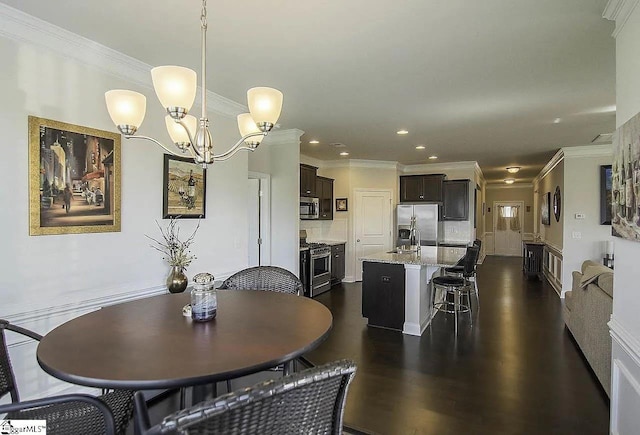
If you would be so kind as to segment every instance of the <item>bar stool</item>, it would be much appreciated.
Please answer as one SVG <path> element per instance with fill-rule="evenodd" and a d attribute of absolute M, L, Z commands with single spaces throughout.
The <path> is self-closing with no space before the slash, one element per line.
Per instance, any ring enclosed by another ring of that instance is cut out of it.
<path fill-rule="evenodd" d="M 453 266 L 448 268 L 444 268 L 444 275 L 447 275 L 461 277 L 464 271 L 463 270 L 464 257 L 459 260 L 457 264 Z M 477 281 L 477 277 L 476 270 L 474 264 L 474 268 L 473 275 L 468 279 L 474 283 L 472 290 L 470 288 L 470 293 L 475 296 L 478 308 L 479 308 L 479 297 Z M 478 257 L 480 252 L 482 244 L 482 240 L 477 239 L 473 242 L 473 246 L 478 247 Z"/>
<path fill-rule="evenodd" d="M 458 313 L 462 313 L 469 312 L 471 324 L 472 323 L 471 302 L 470 296 L 473 282 L 469 279 L 474 275 L 475 267 L 479 253 L 479 249 L 476 245 L 467 248 L 463 263 L 463 267 L 462 276 L 453 276 L 447 275 L 435 277 L 432 280 L 434 288 L 434 301 L 433 308 L 438 311 L 454 314 L 455 318 L 455 329 L 456 335 L 458 330 Z M 439 289 L 443 292 L 443 300 L 435 303 L 435 292 Z M 467 296 L 467 304 L 461 303 L 461 298 Z M 452 294 L 454 302 L 450 302 L 446 297 Z"/>

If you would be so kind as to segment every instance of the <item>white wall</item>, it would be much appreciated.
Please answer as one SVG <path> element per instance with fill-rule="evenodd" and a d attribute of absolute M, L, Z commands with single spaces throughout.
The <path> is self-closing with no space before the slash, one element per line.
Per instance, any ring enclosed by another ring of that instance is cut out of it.
<path fill-rule="evenodd" d="M 295 130 L 277 131 L 268 135 L 258 149 L 249 155 L 249 171 L 271 174 L 271 264 L 291 271 L 297 275 L 299 271 L 299 168 L 300 159 L 299 147 L 302 130 Z"/>
<path fill-rule="evenodd" d="M 611 145 L 604 146 L 592 146 L 563 148 L 564 154 L 564 192 L 562 192 L 563 223 L 563 247 L 562 296 L 572 288 L 572 271 L 580 270 L 582 262 L 586 260 L 591 260 L 601 263 L 605 252 L 606 241 L 612 240 L 610 225 L 600 225 L 600 166 L 612 163 Z M 575 214 L 583 214 L 585 219 L 577 219 Z"/>
<path fill-rule="evenodd" d="M 613 313 L 610 325 L 613 339 L 612 366 L 615 375 L 612 384 L 611 407 L 611 433 L 633 433 L 640 425 L 640 416 L 637 411 L 640 398 L 640 270 L 637 263 L 640 256 L 640 243 L 614 237 L 615 243 L 615 261 L 614 284 Z M 640 111 L 640 39 L 640 8 L 635 7 L 637 1 L 618 2 L 614 1 L 604 14 L 611 19 L 616 19 L 616 100 L 617 107 L 616 126 L 618 128 Z M 616 9 L 617 3 L 621 3 L 621 8 Z"/>
<path fill-rule="evenodd" d="M 155 220 L 162 222 L 162 187 L 163 151 L 149 142 L 122 139 L 122 230 L 118 233 L 42 236 L 29 236 L 27 116 L 32 115 L 115 132 L 104 103 L 104 91 L 114 88 L 131 88 L 146 94 L 148 102 L 147 116 L 140 132 L 168 142 L 162 110 L 152 89 L 148 66 L 57 28 L 2 7 L 0 15 L 0 57 L 4 60 L 0 72 L 0 93 L 4 98 L 0 110 L 0 128 L 3 133 L 4 153 L 0 163 L 0 200 L 5 206 L 0 216 L 0 301 L 0 317 L 44 333 L 63 321 L 106 304 L 165 291 L 164 284 L 168 270 L 159 253 L 150 248 L 145 234 L 158 236 Z M 207 176 L 207 211 L 193 247 L 197 258 L 186 272 L 189 277 L 200 271 L 209 271 L 219 278 L 245 267 L 247 259 L 247 155 L 242 152 L 229 161 L 210 165 Z M 11 348 L 23 398 L 42 396 L 70 387 L 53 381 L 40 370 L 33 355 L 34 346 L 19 344 L 13 336 Z M 212 115 L 214 143 L 222 149 L 239 139 L 233 114 L 227 107 L 217 107 L 227 116 Z M 184 233 L 194 228 L 196 220 L 180 221 Z"/>

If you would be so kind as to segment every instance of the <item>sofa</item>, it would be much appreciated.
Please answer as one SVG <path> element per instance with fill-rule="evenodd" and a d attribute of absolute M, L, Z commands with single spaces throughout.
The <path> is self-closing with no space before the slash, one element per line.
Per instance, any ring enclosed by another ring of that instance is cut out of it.
<path fill-rule="evenodd" d="M 606 393 L 610 396 L 611 358 L 611 352 L 612 342 L 607 324 L 611 318 L 613 299 L 613 270 L 591 260 L 582 263 L 581 272 L 573 271 L 572 291 L 566 292 L 563 310 L 565 323 L 587 361 L 596 375 Z"/>

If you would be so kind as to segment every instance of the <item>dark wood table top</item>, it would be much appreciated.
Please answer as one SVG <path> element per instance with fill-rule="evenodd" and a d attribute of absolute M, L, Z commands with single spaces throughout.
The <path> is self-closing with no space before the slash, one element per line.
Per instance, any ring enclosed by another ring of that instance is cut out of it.
<path fill-rule="evenodd" d="M 216 318 L 211 322 L 198 323 L 182 315 L 182 307 L 190 302 L 190 294 L 167 294 L 111 306 L 79 317 L 61 325 L 44 336 L 37 349 L 37 358 L 41 367 L 52 376 L 72 383 L 100 388 L 143 389 L 169 388 L 198 385 L 232 378 L 264 370 L 293 359 L 316 347 L 327 337 L 332 326 L 332 314 L 325 306 L 311 299 L 277 292 L 228 290 L 219 290 L 218 295 L 218 309 Z"/>

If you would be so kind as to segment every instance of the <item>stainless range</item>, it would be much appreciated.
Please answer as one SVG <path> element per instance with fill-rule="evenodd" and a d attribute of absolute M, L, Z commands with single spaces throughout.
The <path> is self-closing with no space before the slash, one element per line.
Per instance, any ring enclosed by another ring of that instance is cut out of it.
<path fill-rule="evenodd" d="M 331 286 L 331 246 L 324 243 L 307 243 L 306 240 L 307 235 L 305 230 L 300 230 L 300 237 L 301 256 L 300 269 L 300 276 L 303 283 L 305 296 L 314 297 L 326 291 L 330 290 Z"/>

